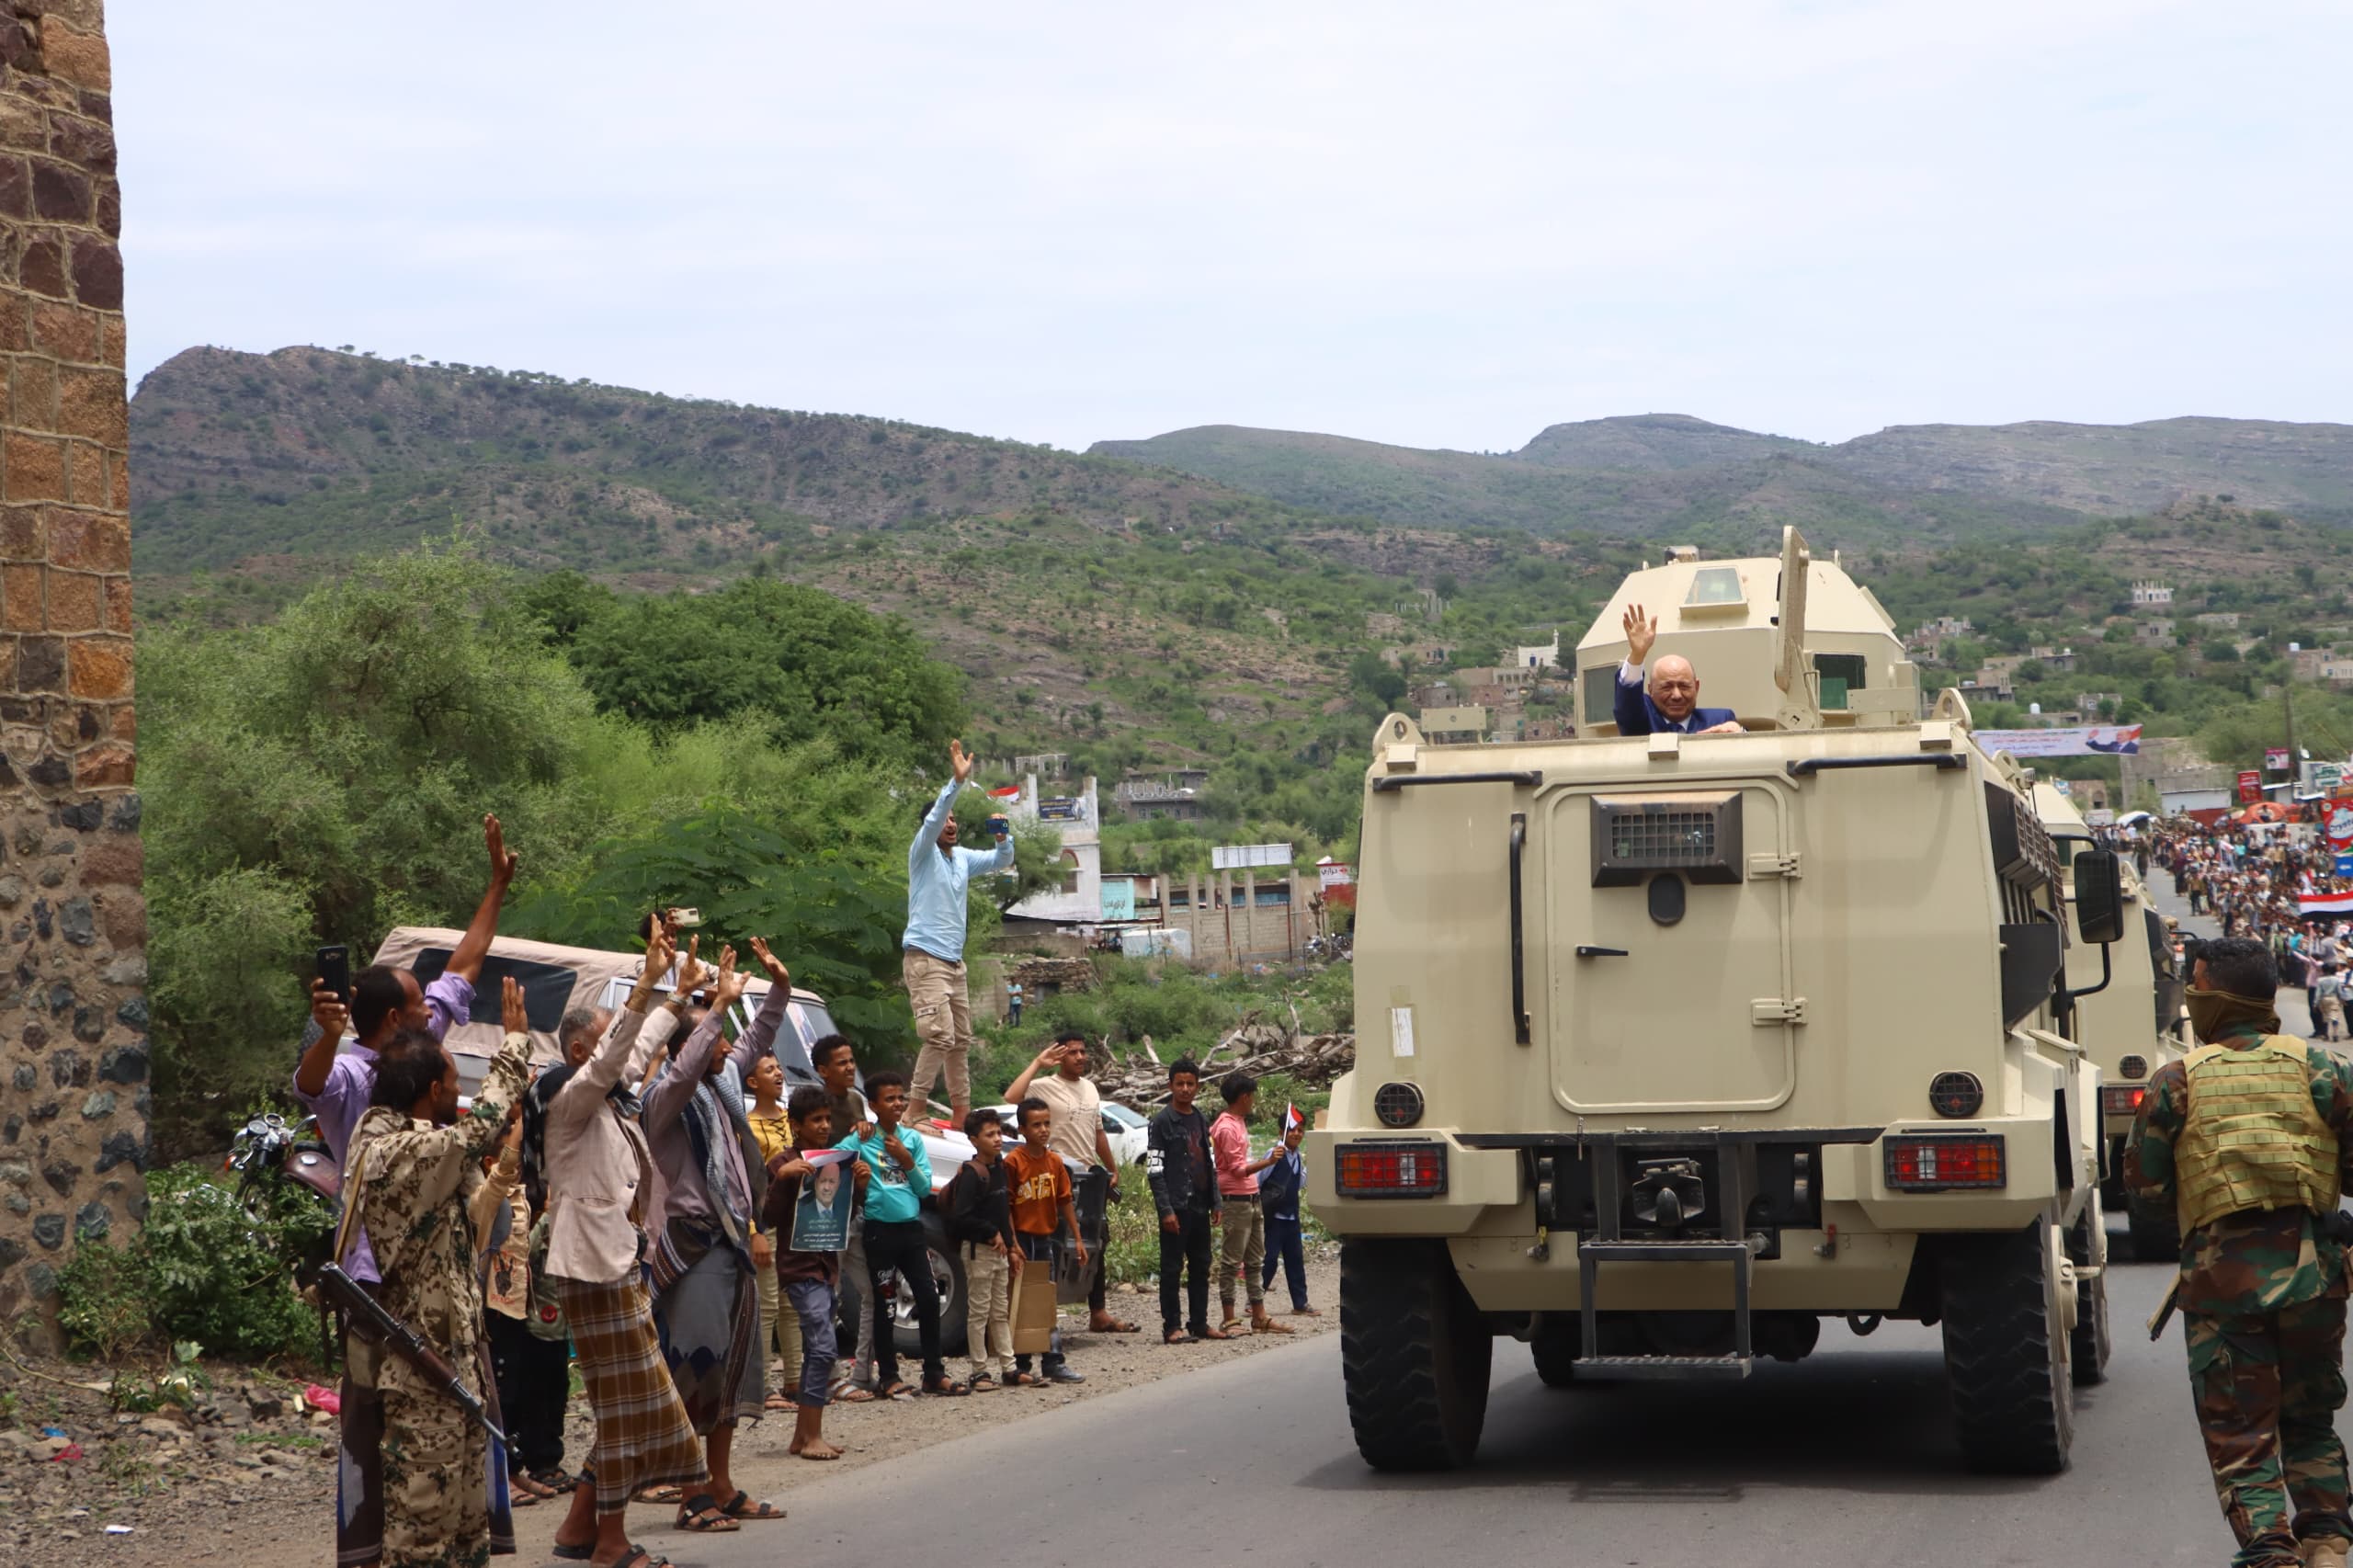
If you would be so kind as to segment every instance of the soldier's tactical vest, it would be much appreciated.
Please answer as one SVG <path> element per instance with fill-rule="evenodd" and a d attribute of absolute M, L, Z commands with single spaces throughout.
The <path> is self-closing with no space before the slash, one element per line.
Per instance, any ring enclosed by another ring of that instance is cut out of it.
<path fill-rule="evenodd" d="M 2266 1037 L 2252 1045 L 2202 1045 L 2185 1060 L 2189 1095 L 2186 1124 L 2175 1148 L 2177 1212 L 2183 1233 L 2234 1212 L 2302 1207 L 2325 1215 L 2339 1205 L 2338 1140 L 2312 1100 L 2310 1060 L 2304 1042 L 2289 1037 Z"/>

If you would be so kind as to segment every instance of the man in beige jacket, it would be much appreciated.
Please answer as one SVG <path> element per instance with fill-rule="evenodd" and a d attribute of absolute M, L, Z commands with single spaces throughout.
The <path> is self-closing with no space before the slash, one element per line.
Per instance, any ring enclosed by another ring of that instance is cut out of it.
<path fill-rule="evenodd" d="M 611 1098 L 616 1085 L 636 1082 L 651 1051 L 675 1030 L 699 971 L 690 952 L 668 1000 L 653 1008 L 657 984 L 669 972 L 675 952 L 666 932 L 655 931 L 636 986 L 599 1044 L 549 1103 L 545 1159 L 550 1232 L 546 1267 L 557 1280 L 597 1427 L 591 1456 L 554 1544 L 558 1557 L 586 1560 L 595 1568 L 650 1568 L 648 1555 L 628 1542 L 624 1513 L 634 1490 L 674 1483 L 691 1495 L 706 1490 L 706 1461 L 665 1365 L 640 1266 L 647 1218 L 662 1213 L 654 1168 L 643 1133 Z M 661 1017 L 649 1031 L 649 1008 Z"/>

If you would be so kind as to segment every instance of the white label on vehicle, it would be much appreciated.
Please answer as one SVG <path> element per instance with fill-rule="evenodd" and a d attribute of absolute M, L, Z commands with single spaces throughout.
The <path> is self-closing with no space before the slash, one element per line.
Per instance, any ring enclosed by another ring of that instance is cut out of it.
<path fill-rule="evenodd" d="M 1391 1008 L 1392 1044 L 1392 1052 L 1396 1057 L 1410 1058 L 1415 1054 L 1413 1011 L 1409 1006 Z"/>

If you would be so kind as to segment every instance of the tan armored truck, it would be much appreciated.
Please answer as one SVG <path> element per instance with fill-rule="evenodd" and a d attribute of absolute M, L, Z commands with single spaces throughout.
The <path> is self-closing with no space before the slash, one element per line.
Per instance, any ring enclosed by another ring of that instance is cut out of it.
<path fill-rule="evenodd" d="M 1825 1317 L 1866 1335 L 1889 1317 L 1941 1324 L 1960 1447 L 1974 1467 L 2050 1473 L 2068 1460 L 2072 1384 L 2098 1381 L 2107 1348 L 2097 1065 L 2067 1036 L 2066 947 L 2123 936 L 2115 857 L 2075 855 L 2077 934 L 2066 929 L 2063 867 L 2018 769 L 1973 745 L 1965 702 L 1948 692 L 1924 722 L 1913 667 L 1877 601 L 1790 531 L 1780 560 L 1677 561 L 1631 574 L 1575 651 L 1582 738 L 1549 744 L 1430 746 L 1406 716 L 1383 720 L 1366 781 L 1356 944 L 1357 1066 L 1335 1085 L 1328 1126 L 1310 1134 L 1310 1201 L 1343 1244 L 1340 1302 L 1346 1396 L 1359 1452 L 1381 1469 L 1449 1468 L 1472 1456 L 1484 1417 L 1494 1337 L 1526 1339 L 1546 1383 L 1745 1377 L 1759 1356 L 1796 1361 L 1813 1349 Z M 1748 733 L 1617 735 L 1609 718 L 1624 610 L 1637 602 L 1658 614 L 1656 652 L 1692 659 L 1708 705 L 1732 707 Z"/>
<path fill-rule="evenodd" d="M 2171 1208 L 2132 1200 L 2123 1187 L 2123 1150 L 2154 1072 L 2187 1053 L 2190 1040 L 2184 1005 L 2186 983 L 2169 930 L 2128 859 L 2121 859 L 2124 937 L 2109 948 L 2075 947 L 2067 955 L 2067 985 L 2079 1001 L 2076 1027 L 2069 1032 L 2100 1068 L 2105 1165 L 2101 1196 L 2109 1211 L 2125 1214 L 2132 1256 L 2143 1261 L 2175 1260 L 2179 1253 L 2179 1229 Z M 2054 840 L 2073 892 L 2073 858 L 2097 842 L 2073 801 L 2048 782 L 2037 782 L 2033 791 L 2038 814 Z"/>

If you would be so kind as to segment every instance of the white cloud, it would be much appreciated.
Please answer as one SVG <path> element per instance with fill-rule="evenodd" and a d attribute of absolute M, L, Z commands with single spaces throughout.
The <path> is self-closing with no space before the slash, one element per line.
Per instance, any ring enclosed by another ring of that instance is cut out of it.
<path fill-rule="evenodd" d="M 116 53 L 136 369 L 192 343 L 346 342 L 801 407 L 858 409 L 1072 446 L 1208 421 L 1293 425 L 1414 444 L 1508 448 L 1552 420 L 1662 408 L 1830 440 L 1890 423 L 2029 417 L 2131 419 L 2188 411 L 2342 419 L 2348 312 L 2335 276 L 2348 240 L 2339 85 L 2353 15 L 2314 0 L 2239 9 L 2160 0 L 1976 4 L 1396 5 L 810 8 L 688 0 L 654 7 L 582 0 L 348 7 L 249 0 L 233 29 L 179 0 L 116 0 L 108 18 Z"/>

